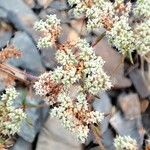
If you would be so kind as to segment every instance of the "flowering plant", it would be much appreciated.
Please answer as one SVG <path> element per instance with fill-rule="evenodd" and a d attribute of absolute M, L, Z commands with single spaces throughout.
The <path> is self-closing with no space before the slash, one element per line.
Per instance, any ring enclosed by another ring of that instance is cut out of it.
<path fill-rule="evenodd" d="M 136 141 L 136 140 L 133 139 L 129 136 L 120 136 L 116 137 L 116 139 L 114 141 L 114 145 L 116 149 L 117 150 L 138 150 L 138 145 Z"/>
<path fill-rule="evenodd" d="M 56 58 L 57 62 L 61 65 L 52 71 L 45 73 L 40 76 L 38 81 L 35 83 L 34 87 L 37 94 L 45 97 L 47 102 L 53 107 L 50 113 L 51 117 L 56 117 L 60 119 L 63 125 L 73 133 L 77 135 L 78 141 L 85 142 L 89 132 L 89 128 L 90 124 L 99 122 L 103 119 L 104 115 L 103 114 L 93 110 L 90 105 L 90 101 L 88 99 L 91 95 L 96 96 L 100 92 L 111 88 L 111 83 L 108 75 L 104 72 L 103 67 L 104 63 L 103 59 L 95 54 L 92 47 L 85 41 L 87 40 L 79 39 L 77 41 L 69 42 L 57 46 Z M 73 88 L 78 91 L 73 95 L 70 94 L 70 88 Z M 55 16 L 51 15 L 47 17 L 46 23 Z M 41 21 L 40 21 L 36 23 L 36 28 L 41 25 Z M 47 30 L 52 32 L 50 26 Z M 59 20 L 51 23 L 55 24 L 55 22 L 60 22 Z M 46 47 L 39 43 L 37 44 L 41 46 Z M 42 30 L 45 27 L 41 27 Z M 45 24 L 45 22 L 42 23 Z M 51 39 L 48 40 L 51 41 Z"/>
<path fill-rule="evenodd" d="M 55 55 L 58 65 L 55 69 L 44 73 L 38 77 L 35 77 L 36 79 L 33 86 L 37 95 L 42 96 L 47 104 L 50 106 L 50 116 L 58 118 L 61 122 L 63 126 L 76 136 L 76 137 L 81 143 L 85 143 L 93 124 L 96 125 L 104 119 L 105 114 L 95 110 L 92 106 L 92 103 L 94 99 L 99 93 L 110 89 L 112 86 L 110 78 L 104 70 L 103 67 L 105 63 L 101 56 L 96 55 L 92 46 L 84 39 L 79 38 L 74 41 L 67 41 L 61 44 L 58 42 L 58 38 L 62 31 L 61 20 L 55 15 L 48 15 L 45 20 L 41 20 L 35 23 L 34 28 L 39 32 L 41 36 L 38 41 L 37 48 L 46 48 L 53 47 L 57 50 Z M 110 0 L 67 0 L 68 3 L 75 17 L 79 18 L 82 17 L 87 19 L 86 26 L 87 31 L 96 31 L 100 29 L 103 29 L 109 42 L 122 54 L 128 57 L 132 60 L 132 55 L 134 51 L 143 57 L 149 55 L 150 45 L 150 34 L 149 30 L 150 26 L 150 14 L 149 10 L 150 4 L 150 0 L 138 0 L 134 3 L 122 0 L 116 0 L 113 2 Z M 20 108 L 16 108 L 13 101 L 18 95 L 14 88 L 7 88 L 5 94 L 3 94 L 0 103 L 0 138 L 6 138 L 15 134 L 19 131 L 21 123 L 26 117 L 24 111 Z M 21 53 L 12 47 L 8 47 L 0 52 L 0 66 L 3 70 L 7 68 L 6 74 L 10 73 L 13 81 L 14 77 L 18 75 L 20 80 L 27 83 L 30 76 L 17 70 L 18 72 L 10 67 L 4 64 L 7 59 L 15 57 L 20 57 Z M 115 139 L 114 144 L 116 150 L 137 150 L 138 148 L 136 141 L 128 136 L 123 137 L 119 136 Z"/>
<path fill-rule="evenodd" d="M 17 90 L 16 92 L 15 88 L 7 88 L 5 93 L 1 95 L 0 106 L 0 138 L 1 142 L 3 139 L 5 144 L 6 139 L 10 137 L 11 136 L 15 135 L 16 133 L 20 131 L 20 128 L 22 121 L 26 119 L 26 115 L 23 110 L 24 109 L 15 107 L 14 102 L 18 95 Z"/>
<path fill-rule="evenodd" d="M 131 56 L 132 53 L 136 50 L 136 51 L 139 55 L 143 56 L 149 53 L 150 47 L 149 42 L 150 44 L 150 35 L 149 31 L 150 25 L 150 11 L 149 13 L 150 1 L 148 0 L 139 0 L 135 3 L 131 3 L 130 1 L 124 2 L 124 0 L 115 0 L 115 2 L 111 2 L 110 0 L 68 0 L 68 2 L 73 9 L 73 12 L 74 16 L 79 17 L 83 17 L 87 18 L 87 30 L 89 31 L 94 30 L 98 30 L 102 28 L 106 31 L 106 35 L 111 44 L 117 48 L 123 55 L 127 56 Z"/>

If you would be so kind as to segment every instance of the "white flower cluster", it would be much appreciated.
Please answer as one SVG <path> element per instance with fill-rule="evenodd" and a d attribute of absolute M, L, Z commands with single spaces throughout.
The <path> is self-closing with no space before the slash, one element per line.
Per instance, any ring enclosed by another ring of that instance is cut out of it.
<path fill-rule="evenodd" d="M 138 17 L 138 18 L 142 16 L 143 17 L 148 18 L 146 19 L 150 19 L 150 10 L 149 12 L 150 5 L 150 1 L 148 0 L 137 0 L 136 5 L 134 9 L 134 15 L 135 13 L 136 17 Z"/>
<path fill-rule="evenodd" d="M 87 8 L 86 3 L 84 2 L 79 2 L 81 3 L 77 3 L 79 4 L 75 7 L 73 12 L 76 16 L 77 17 L 81 17 L 85 12 L 86 14 Z"/>
<path fill-rule="evenodd" d="M 103 67 L 104 63 L 103 59 L 99 56 L 96 56 L 94 52 L 92 47 L 86 41 L 86 40 L 79 39 L 72 48 L 68 48 L 68 44 L 65 48 L 63 46 L 63 49 L 59 49 L 56 53 L 56 58 L 57 60 L 62 66 L 57 67 L 53 72 L 47 73 L 44 74 L 40 76 L 39 81 L 36 82 L 34 87 L 36 91 L 37 94 L 43 96 L 49 93 L 53 90 L 51 89 L 54 87 L 56 88 L 55 83 L 62 85 L 66 88 L 70 87 L 74 84 L 82 84 L 82 87 L 85 91 L 95 95 L 99 92 L 105 90 L 110 89 L 111 85 L 111 83 L 108 75 L 104 72 Z M 74 49 L 76 52 L 73 53 Z M 50 86 L 54 84 L 55 86 Z"/>
<path fill-rule="evenodd" d="M 123 15 L 119 21 L 114 23 L 114 27 L 110 30 L 112 31 L 107 31 L 107 33 L 106 33 L 109 40 L 112 44 L 112 45 L 116 46 L 119 51 L 123 54 L 125 54 L 132 53 L 135 49 L 135 41 L 134 32 L 133 32 L 131 27 L 129 26 L 129 22 L 127 17 L 124 16 Z"/>
<path fill-rule="evenodd" d="M 133 139 L 129 136 L 118 136 L 114 141 L 114 145 L 116 150 L 138 150 L 138 146 L 136 140 Z"/>
<path fill-rule="evenodd" d="M 150 5 L 150 1 L 148 0 L 139 0 L 134 4 L 133 5 L 130 1 L 125 3 L 124 0 L 115 0 L 115 2 L 112 2 L 108 0 L 80 0 L 80 2 L 74 4 L 76 4 L 75 8 L 73 8 L 74 15 L 78 17 L 81 16 L 85 16 L 87 19 L 87 28 L 89 31 L 93 30 L 97 30 L 103 27 L 106 31 L 106 35 L 111 44 L 117 48 L 123 55 L 128 56 L 135 50 L 136 50 L 138 54 L 143 55 L 145 55 L 150 51 L 148 41 L 149 43 L 149 30 L 150 10 L 149 12 Z M 140 34 L 136 31 L 140 29 Z M 72 6 L 70 2 L 74 3 L 70 0 L 69 4 Z"/>
<path fill-rule="evenodd" d="M 50 93 L 52 94 L 54 86 L 56 89 L 56 87 L 60 90 L 56 84 L 63 85 L 65 89 L 75 84 L 82 84 L 82 88 L 87 92 L 92 93 L 90 94 L 96 95 L 98 92 L 110 89 L 111 85 L 111 83 L 108 75 L 104 72 L 103 67 L 104 63 L 103 59 L 99 56 L 96 56 L 94 52 L 92 47 L 86 41 L 86 40 L 79 39 L 72 48 L 68 48 L 67 44 L 66 48 L 60 49 L 56 52 L 56 58 L 57 60 L 62 66 L 57 67 L 53 72 L 45 73 L 44 74 L 40 76 L 39 80 L 35 83 L 34 87 L 38 95 L 43 96 L 50 95 Z M 74 53 L 73 53 L 74 48 L 78 52 Z"/>
<path fill-rule="evenodd" d="M 79 61 L 80 59 L 83 63 L 83 69 L 81 73 L 82 73 L 82 77 L 84 82 L 82 87 L 92 94 L 95 95 L 100 91 L 106 90 L 111 88 L 111 83 L 109 77 L 104 71 L 103 69 L 104 61 L 100 56 L 96 56 L 94 52 L 92 47 L 90 47 L 88 43 L 84 40 L 79 40 L 77 44 L 77 46 L 80 50 L 79 57 Z"/>
<path fill-rule="evenodd" d="M 18 94 L 14 88 L 7 88 L 6 91 L 6 93 L 1 96 L 0 105 L 0 133 L 4 135 L 13 135 L 18 132 L 19 132 L 20 128 L 20 126 L 22 122 L 26 117 L 26 115 L 21 108 L 16 108 L 14 105 L 14 100 L 18 95 Z"/>
<path fill-rule="evenodd" d="M 87 9 L 86 16 L 88 18 L 87 27 L 88 30 L 92 30 L 97 29 L 104 27 L 106 27 L 108 21 L 108 27 L 106 28 L 110 28 L 112 26 L 112 20 L 109 19 L 113 18 L 114 13 L 114 9 L 111 3 L 107 1 L 101 0 L 100 2 L 96 2 L 95 0 L 95 4 L 92 5 L 92 7 Z M 109 26 L 110 23 L 110 27 Z M 98 16 L 100 17 L 97 17 Z"/>
<path fill-rule="evenodd" d="M 46 73 L 48 72 L 45 73 L 40 76 L 38 81 L 36 83 L 35 81 L 34 87 L 36 94 L 41 96 L 45 98 L 45 101 L 51 105 L 52 105 L 56 103 L 56 99 L 58 94 L 61 90 L 62 88 L 60 87 L 62 86 L 54 82 L 54 80 L 52 78 L 52 72 L 50 72 Z"/>
<path fill-rule="evenodd" d="M 40 38 L 37 45 L 39 49 L 40 48 L 47 48 L 52 46 L 55 42 L 57 38 L 60 34 L 61 30 L 60 24 L 60 20 L 55 16 L 57 15 L 49 15 L 45 21 L 41 20 L 35 23 L 34 25 L 34 29 L 41 32 L 43 35 L 44 36 Z"/>
<path fill-rule="evenodd" d="M 39 38 L 37 45 L 38 48 L 46 48 L 51 47 L 53 43 L 50 41 L 51 37 L 52 36 L 45 36 L 47 37 Z"/>
<path fill-rule="evenodd" d="M 136 36 L 136 43 L 135 47 L 138 53 L 142 56 L 143 56 L 149 53 L 150 51 L 150 20 L 148 20 L 140 24 L 135 26 L 135 32 L 138 33 L 134 36 Z"/>
<path fill-rule="evenodd" d="M 77 68 L 73 66 L 72 67 L 68 66 L 68 67 L 64 69 L 61 65 L 61 67 L 57 67 L 53 72 L 52 79 L 57 83 L 63 84 L 64 86 L 68 87 L 77 82 L 78 80 L 79 82 L 80 76 L 78 73 L 77 75 Z"/>
<path fill-rule="evenodd" d="M 74 56 L 71 50 L 72 49 L 67 49 L 66 51 L 60 50 L 59 49 L 56 53 L 56 59 L 60 64 L 64 65 L 68 64 L 72 64 L 77 63 L 76 57 Z"/>
<path fill-rule="evenodd" d="M 58 66 L 55 70 L 48 73 L 45 73 L 39 77 L 39 80 L 35 83 L 34 87 L 38 95 L 46 97 L 50 105 L 54 105 L 51 111 L 51 117 L 57 117 L 62 123 L 66 128 L 76 135 L 79 141 L 85 142 L 89 132 L 90 128 L 89 129 L 90 124 L 100 122 L 104 118 L 103 114 L 97 111 L 93 111 L 89 106 L 89 101 L 90 96 L 95 96 L 101 91 L 109 89 L 111 87 L 111 83 L 108 75 L 104 72 L 103 67 L 104 63 L 103 59 L 95 54 L 92 47 L 85 40 L 79 39 L 73 44 L 70 42 L 60 46 L 56 54 L 56 58 L 58 62 L 61 66 Z M 71 88 L 74 88 L 74 86 L 77 86 L 78 91 L 72 98 Z"/>
<path fill-rule="evenodd" d="M 51 72 L 47 73 L 45 73 L 40 76 L 38 82 L 35 82 L 34 86 L 36 94 L 42 96 L 46 96 L 44 95 L 48 94 L 49 91 L 48 86 L 43 86 L 45 85 L 49 85 L 47 83 L 51 82 L 50 81 Z"/>
<path fill-rule="evenodd" d="M 102 113 L 95 111 L 90 111 L 88 107 L 88 103 L 86 101 L 86 95 L 82 94 L 84 93 L 79 93 L 79 94 L 77 98 L 78 99 L 72 100 L 70 97 L 66 92 L 61 92 L 58 97 L 58 101 L 62 103 L 57 107 L 54 107 L 50 113 L 52 117 L 57 117 L 61 122 L 63 126 L 74 134 L 80 142 L 84 143 L 88 136 L 89 130 L 90 130 L 88 126 L 92 123 L 102 122 L 100 121 L 102 121 L 104 117 L 103 113 Z"/>
<path fill-rule="evenodd" d="M 83 89 L 89 92 L 94 95 L 95 95 L 100 91 L 106 90 L 110 88 L 111 87 L 111 83 L 108 76 L 107 75 L 103 70 L 104 61 L 103 60 L 100 56 L 96 56 L 94 52 L 92 47 L 86 41 L 86 40 L 79 39 L 73 47 L 69 49 L 68 50 L 67 46 L 65 50 L 58 50 L 56 54 L 56 58 L 57 60 L 62 66 L 57 68 L 54 71 L 52 77 L 55 81 L 56 82 L 61 84 L 61 83 L 66 86 L 69 86 L 75 83 L 80 83 L 78 82 L 82 81 Z M 78 50 L 75 54 L 73 54 L 73 50 L 74 48 Z"/>

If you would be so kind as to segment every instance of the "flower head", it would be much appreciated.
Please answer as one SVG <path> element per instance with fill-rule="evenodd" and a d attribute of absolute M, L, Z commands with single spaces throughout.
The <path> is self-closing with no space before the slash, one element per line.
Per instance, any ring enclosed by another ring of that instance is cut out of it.
<path fill-rule="evenodd" d="M 129 136 L 125 136 L 121 137 L 123 136 L 118 136 L 114 141 L 114 145 L 116 149 L 117 150 L 138 150 L 138 148 L 136 140 L 133 139 Z"/>
<path fill-rule="evenodd" d="M 88 108 L 88 103 L 85 103 L 86 101 L 85 97 L 87 96 L 82 93 L 79 93 L 80 96 L 77 97 L 77 101 L 75 98 L 74 100 L 69 96 L 67 92 L 63 91 L 65 92 L 60 93 L 58 97 L 58 101 L 61 102 L 59 106 L 53 108 L 50 113 L 51 115 L 51 117 L 55 117 L 59 119 L 63 125 L 63 126 L 69 130 L 74 134 L 75 134 L 77 138 L 80 142 L 84 143 L 88 136 L 89 132 L 89 125 L 93 123 L 101 122 L 102 121 L 104 117 L 103 113 L 102 113 L 95 111 L 90 111 L 89 106 Z"/>
<path fill-rule="evenodd" d="M 150 5 L 150 1 L 148 0 L 138 0 L 134 3 L 128 2 L 123 1 L 125 0 L 116 0 L 112 2 L 108 0 L 86 0 L 84 1 L 80 0 L 80 2 L 76 3 L 74 4 L 76 4 L 73 9 L 74 15 L 78 17 L 81 16 L 85 16 L 87 19 L 87 29 L 88 31 L 97 30 L 101 28 L 103 28 L 106 32 L 106 36 L 111 44 L 116 47 L 119 52 L 126 56 L 131 56 L 132 52 L 136 50 L 138 54 L 142 55 L 142 56 L 147 54 L 150 50 L 149 45 L 149 29 L 150 10 L 149 12 Z"/>
<path fill-rule="evenodd" d="M 50 113 L 52 117 L 58 118 L 64 126 L 66 128 L 74 134 L 75 134 L 79 141 L 84 142 L 88 136 L 89 130 L 90 130 L 89 125 L 96 123 L 101 121 L 104 117 L 103 113 L 96 111 L 90 109 L 88 97 L 90 95 L 96 95 L 101 91 L 109 89 L 111 87 L 111 83 L 108 75 L 104 72 L 103 68 L 104 62 L 100 56 L 96 56 L 92 47 L 85 41 L 87 40 L 79 39 L 73 43 L 72 42 L 68 42 L 62 45 L 60 45 L 56 53 L 56 59 L 60 65 L 52 71 L 48 73 L 45 73 L 39 77 L 39 80 L 35 83 L 34 87 L 37 94 L 46 98 L 48 103 L 53 106 L 53 107 Z M 78 87 L 78 91 L 74 97 L 70 90 L 76 86 Z"/>
<path fill-rule="evenodd" d="M 56 15 L 51 15 L 47 16 L 47 17 L 45 21 L 41 20 L 35 23 L 34 28 L 36 30 L 40 32 L 42 32 L 40 33 L 44 35 L 39 39 L 38 43 L 38 47 L 41 48 L 46 48 L 50 47 L 54 44 L 55 44 L 56 39 L 57 39 L 61 32 L 60 21 L 61 20 L 57 19 Z"/>
<path fill-rule="evenodd" d="M 26 115 L 21 108 L 16 108 L 14 105 L 14 101 L 18 95 L 18 94 L 14 88 L 7 88 L 6 91 L 6 93 L 1 96 L 0 107 L 0 128 L 1 134 L 9 136 L 12 135 L 17 134 L 15 133 L 19 132 L 22 121 L 26 118 Z"/>

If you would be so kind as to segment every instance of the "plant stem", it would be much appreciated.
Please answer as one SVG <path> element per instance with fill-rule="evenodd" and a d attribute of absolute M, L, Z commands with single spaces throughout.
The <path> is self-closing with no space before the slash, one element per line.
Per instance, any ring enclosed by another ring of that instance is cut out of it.
<path fill-rule="evenodd" d="M 0 70 L 4 72 L 5 73 L 6 73 L 11 76 L 14 77 L 20 81 L 21 81 L 26 84 L 27 84 L 27 85 L 31 83 L 31 81 L 34 81 L 38 79 L 38 77 L 32 75 L 20 70 L 20 69 L 17 68 L 13 66 L 6 63 L 2 63 L 1 65 L 0 63 Z"/>
<path fill-rule="evenodd" d="M 98 132 L 96 127 L 95 127 L 92 123 L 91 128 L 95 137 L 96 141 L 99 145 L 99 149 L 101 150 L 105 150 L 105 148 L 101 141 L 101 137 L 100 139 L 101 136 Z"/>
<path fill-rule="evenodd" d="M 104 32 L 98 36 L 96 40 L 93 44 L 92 47 L 95 47 L 99 42 L 99 40 L 100 42 L 102 38 L 106 35 L 106 31 Z"/>

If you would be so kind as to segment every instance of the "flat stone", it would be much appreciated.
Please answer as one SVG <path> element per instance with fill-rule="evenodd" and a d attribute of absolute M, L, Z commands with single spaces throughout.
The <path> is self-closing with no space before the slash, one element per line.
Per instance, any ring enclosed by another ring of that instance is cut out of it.
<path fill-rule="evenodd" d="M 102 143 L 103 143 L 106 150 L 114 150 L 115 149 L 113 145 L 114 141 L 114 137 L 112 132 L 109 128 L 107 131 L 103 133 L 102 138 Z"/>
<path fill-rule="evenodd" d="M 24 1 L 30 8 L 34 8 L 35 6 L 35 1 L 33 0 L 24 0 Z"/>
<path fill-rule="evenodd" d="M 140 133 L 140 128 L 141 130 L 142 126 L 140 118 L 132 120 L 127 119 L 122 116 L 120 112 L 116 113 L 110 120 L 110 123 L 114 129 L 115 129 L 118 134 L 122 136 L 127 135 L 131 136 L 133 138 L 141 145 L 143 142 L 143 137 L 144 135 Z"/>
<path fill-rule="evenodd" d="M 53 0 L 37 0 L 38 4 L 43 7 L 46 8 L 48 7 Z"/>
<path fill-rule="evenodd" d="M 146 128 L 146 130 L 149 134 L 150 122 L 150 105 L 142 115 L 142 121 L 144 128 L 145 130 Z"/>
<path fill-rule="evenodd" d="M 79 34 L 74 30 L 66 24 L 63 24 L 62 27 L 62 33 L 59 38 L 60 43 L 63 43 L 67 41 L 74 41 L 78 39 L 79 38 Z"/>
<path fill-rule="evenodd" d="M 12 59 L 8 62 L 17 67 L 19 67 L 29 72 L 33 72 L 31 73 L 38 75 L 44 72 L 45 70 L 45 69 L 42 64 L 40 55 L 39 55 L 38 51 L 31 38 L 24 32 L 16 32 L 14 37 L 11 41 L 11 45 L 12 44 L 18 48 L 22 53 L 22 54 L 21 58 L 17 59 Z"/>
<path fill-rule="evenodd" d="M 54 69 L 57 65 L 55 64 L 57 64 L 55 59 L 55 55 L 56 49 L 54 48 L 49 48 L 47 49 L 42 49 L 41 52 L 41 59 L 44 66 L 45 67 L 49 69 Z"/>
<path fill-rule="evenodd" d="M 140 103 L 138 95 L 135 93 L 129 93 L 131 94 L 124 95 L 120 95 L 118 99 L 119 104 L 121 108 L 124 113 L 125 117 L 128 119 L 134 119 L 140 117 L 141 115 Z"/>
<path fill-rule="evenodd" d="M 57 18 L 60 19 L 62 24 L 61 25 L 64 23 L 70 23 L 70 20 L 67 13 L 64 11 L 60 11 L 53 8 L 49 8 L 48 6 L 48 8 L 41 11 L 39 15 L 39 17 L 43 19 L 47 17 L 45 16 L 52 14 L 56 14 Z"/>
<path fill-rule="evenodd" d="M 3 19 L 7 19 L 7 11 L 5 9 L 1 8 L 0 9 L 0 18 Z"/>
<path fill-rule="evenodd" d="M 44 106 L 39 108 L 38 106 L 44 104 L 44 101 L 38 98 L 33 95 L 31 96 L 28 94 L 29 95 L 25 95 L 25 101 L 26 105 L 30 106 L 34 106 L 35 107 L 28 108 L 26 109 L 27 119 L 22 123 L 20 132 L 17 134 L 21 137 L 28 142 L 32 143 L 37 135 L 37 134 L 41 129 L 44 123 L 45 122 L 48 115 L 49 109 L 48 107 L 44 107 Z M 21 101 L 24 97 L 24 93 L 29 93 L 30 92 L 23 90 L 25 89 L 18 89 L 18 91 L 20 94 L 20 95 L 16 101 L 16 105 L 18 105 L 22 103 Z"/>
<path fill-rule="evenodd" d="M 26 141 L 22 138 L 20 136 L 20 139 L 19 137 L 17 141 L 11 150 L 32 150 L 32 144 Z"/>
<path fill-rule="evenodd" d="M 8 44 L 12 36 L 12 32 L 7 31 L 9 32 L 5 31 L 0 31 L 0 49 L 1 49 Z"/>
<path fill-rule="evenodd" d="M 114 141 L 114 137 L 112 132 L 109 128 L 107 131 L 103 133 L 102 137 L 102 141 L 101 141 L 103 145 L 105 148 L 105 150 L 115 150 L 114 146 L 113 145 Z M 100 150 L 99 146 L 97 146 L 93 148 L 90 148 L 90 150 Z"/>
<path fill-rule="evenodd" d="M 104 69 L 111 77 L 112 83 L 114 88 L 123 88 L 130 87 L 131 85 L 131 81 L 127 78 L 124 76 L 124 63 L 121 63 L 121 61 L 122 59 L 120 54 L 109 45 L 106 39 L 102 39 L 94 48 L 98 56 L 99 54 L 105 61 Z"/>
<path fill-rule="evenodd" d="M 36 150 L 55 150 L 59 149 L 64 150 L 80 150 L 82 149 L 80 144 L 76 141 L 75 137 L 67 130 L 62 126 L 58 120 L 53 118 L 53 119 L 49 117 L 42 130 L 41 131 L 39 136 Z"/>
<path fill-rule="evenodd" d="M 50 4 L 50 8 L 56 9 L 57 10 L 61 10 L 61 11 L 69 9 L 68 8 L 68 6 L 64 0 L 64 2 L 55 0 L 56 1 L 54 1 Z"/>
<path fill-rule="evenodd" d="M 104 93 L 99 94 L 100 99 L 95 99 L 93 105 L 94 109 L 97 111 L 108 114 L 109 113 L 111 113 L 112 105 L 110 101 L 110 99 L 106 92 L 102 92 Z M 101 122 L 100 127 L 101 125 L 101 132 L 103 133 L 108 129 L 109 121 L 109 119 L 111 118 L 108 117 L 104 118 L 105 119 Z"/>
<path fill-rule="evenodd" d="M 85 36 L 92 37 L 87 33 L 85 20 L 81 18 L 82 19 L 74 19 L 70 20 L 70 24 L 73 29 L 79 34 L 83 36 Z"/>
<path fill-rule="evenodd" d="M 22 30 L 28 33 L 29 34 L 35 39 L 37 38 L 37 34 L 36 36 L 34 29 L 33 28 L 34 23 L 39 19 L 37 17 L 27 4 L 22 0 L 0 0 L 0 7 L 7 11 L 7 17 L 9 21 L 13 23 L 16 27 L 17 29 Z"/>
<path fill-rule="evenodd" d="M 137 69 L 132 70 L 129 74 L 130 78 L 131 79 L 134 86 L 138 93 L 141 97 L 141 98 L 145 98 L 149 96 L 150 96 L 150 88 L 149 84 L 145 79 L 143 76 L 141 71 Z"/>

